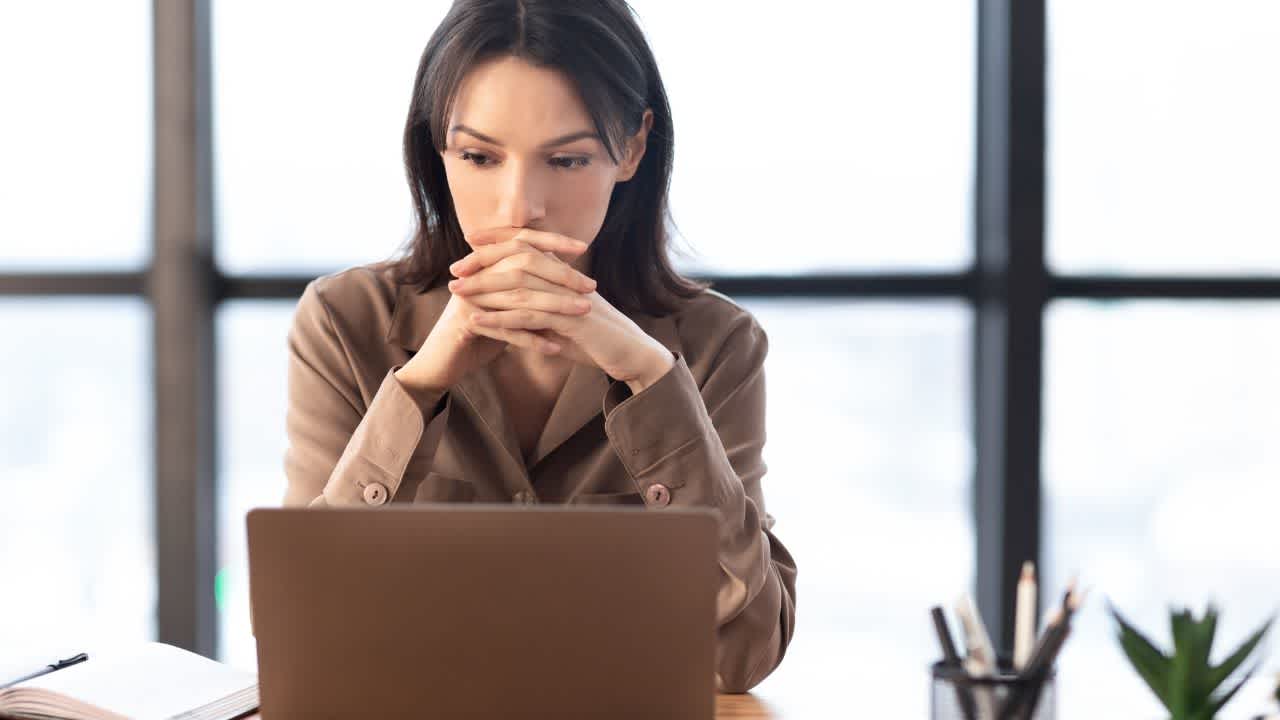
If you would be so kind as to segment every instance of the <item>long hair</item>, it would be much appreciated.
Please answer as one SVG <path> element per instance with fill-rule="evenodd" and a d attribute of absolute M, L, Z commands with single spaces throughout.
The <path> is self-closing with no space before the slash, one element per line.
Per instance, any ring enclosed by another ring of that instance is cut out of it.
<path fill-rule="evenodd" d="M 617 163 L 626 139 L 640 130 L 644 109 L 651 108 L 654 118 L 642 160 L 631 180 L 615 185 L 601 230 L 592 243 L 590 271 L 602 296 L 621 311 L 663 316 L 675 309 L 679 299 L 695 296 L 707 286 L 684 277 L 674 269 L 668 255 L 670 238 L 668 194 L 674 154 L 671 112 L 655 59 L 629 5 L 623 0 L 456 0 L 429 40 L 419 62 L 404 132 L 404 161 L 415 210 L 415 229 L 396 268 L 396 280 L 424 292 L 450 280 L 448 266 L 470 252 L 457 219 L 440 153 L 445 148 L 448 119 L 459 87 L 469 69 L 496 57 L 514 56 L 536 66 L 561 71 L 575 85 L 612 160 Z"/>

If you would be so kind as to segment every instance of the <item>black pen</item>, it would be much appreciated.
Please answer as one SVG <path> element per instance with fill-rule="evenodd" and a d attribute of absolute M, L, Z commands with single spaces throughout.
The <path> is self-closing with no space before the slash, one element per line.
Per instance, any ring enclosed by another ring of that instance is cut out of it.
<path fill-rule="evenodd" d="M 952 638 L 948 623 L 941 607 L 934 606 L 931 610 L 934 625 L 943 653 L 945 665 L 964 673 L 962 662 Z M 976 720 L 976 711 L 974 700 L 965 681 L 954 682 L 956 696 L 966 720 Z"/>
<path fill-rule="evenodd" d="M 0 689 L 8 688 L 12 686 L 55 671 L 86 661 L 89 656 L 85 653 L 81 653 L 56 662 L 52 664 L 45 665 L 34 671 L 10 681 L 0 684 Z"/>

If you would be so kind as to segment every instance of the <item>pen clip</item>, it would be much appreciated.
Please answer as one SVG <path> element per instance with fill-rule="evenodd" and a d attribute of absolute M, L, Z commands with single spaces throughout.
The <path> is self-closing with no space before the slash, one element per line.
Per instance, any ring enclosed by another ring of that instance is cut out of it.
<path fill-rule="evenodd" d="M 83 652 L 73 656 L 59 661 L 49 666 L 50 667 L 55 670 L 62 669 L 68 666 L 82 662 L 88 659 L 88 654 Z"/>

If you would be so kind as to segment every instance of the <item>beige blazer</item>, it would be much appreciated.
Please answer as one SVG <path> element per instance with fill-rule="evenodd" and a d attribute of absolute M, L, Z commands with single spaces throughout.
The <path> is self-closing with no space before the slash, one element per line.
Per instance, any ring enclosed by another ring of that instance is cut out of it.
<path fill-rule="evenodd" d="M 428 418 L 393 375 L 419 349 L 451 297 L 444 285 L 422 294 L 393 282 L 387 262 L 348 270 L 311 281 L 298 303 L 288 339 L 289 353 L 285 505 L 297 506 L 379 506 L 385 503 L 450 502 L 576 503 L 714 508 L 720 518 L 717 676 L 720 691 L 745 693 L 780 663 L 794 630 L 796 564 L 772 531 L 775 519 L 766 512 L 761 482 L 764 475 L 766 335 L 750 313 L 719 293 L 706 291 L 668 317 L 630 316 L 642 329 L 674 352 L 675 364 L 667 374 L 637 395 L 596 368 L 575 364 L 527 464 L 488 369 L 474 372 L 444 393 Z"/>

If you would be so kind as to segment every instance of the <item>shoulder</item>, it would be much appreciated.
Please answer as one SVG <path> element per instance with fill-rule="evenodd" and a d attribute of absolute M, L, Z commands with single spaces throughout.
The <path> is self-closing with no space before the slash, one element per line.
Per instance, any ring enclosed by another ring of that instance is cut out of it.
<path fill-rule="evenodd" d="M 385 303 L 389 306 L 395 300 L 395 284 L 393 278 L 394 264 L 390 262 L 381 262 L 351 268 L 315 278 L 308 285 L 302 296 L 312 302 L 321 303 L 330 309 L 346 315 L 366 308 L 371 304 Z"/>
<path fill-rule="evenodd" d="M 306 286 L 295 311 L 294 322 L 295 333 L 324 327 L 347 342 L 362 340 L 381 340 L 389 325 L 396 298 L 396 286 L 394 280 L 394 263 L 385 261 L 351 268 L 314 279 Z"/>
<path fill-rule="evenodd" d="M 733 299 L 715 290 L 707 289 L 684 301 L 670 317 L 691 370 L 697 368 L 707 373 L 725 364 L 755 367 L 762 364 L 768 348 L 768 336 L 752 313 Z"/>

